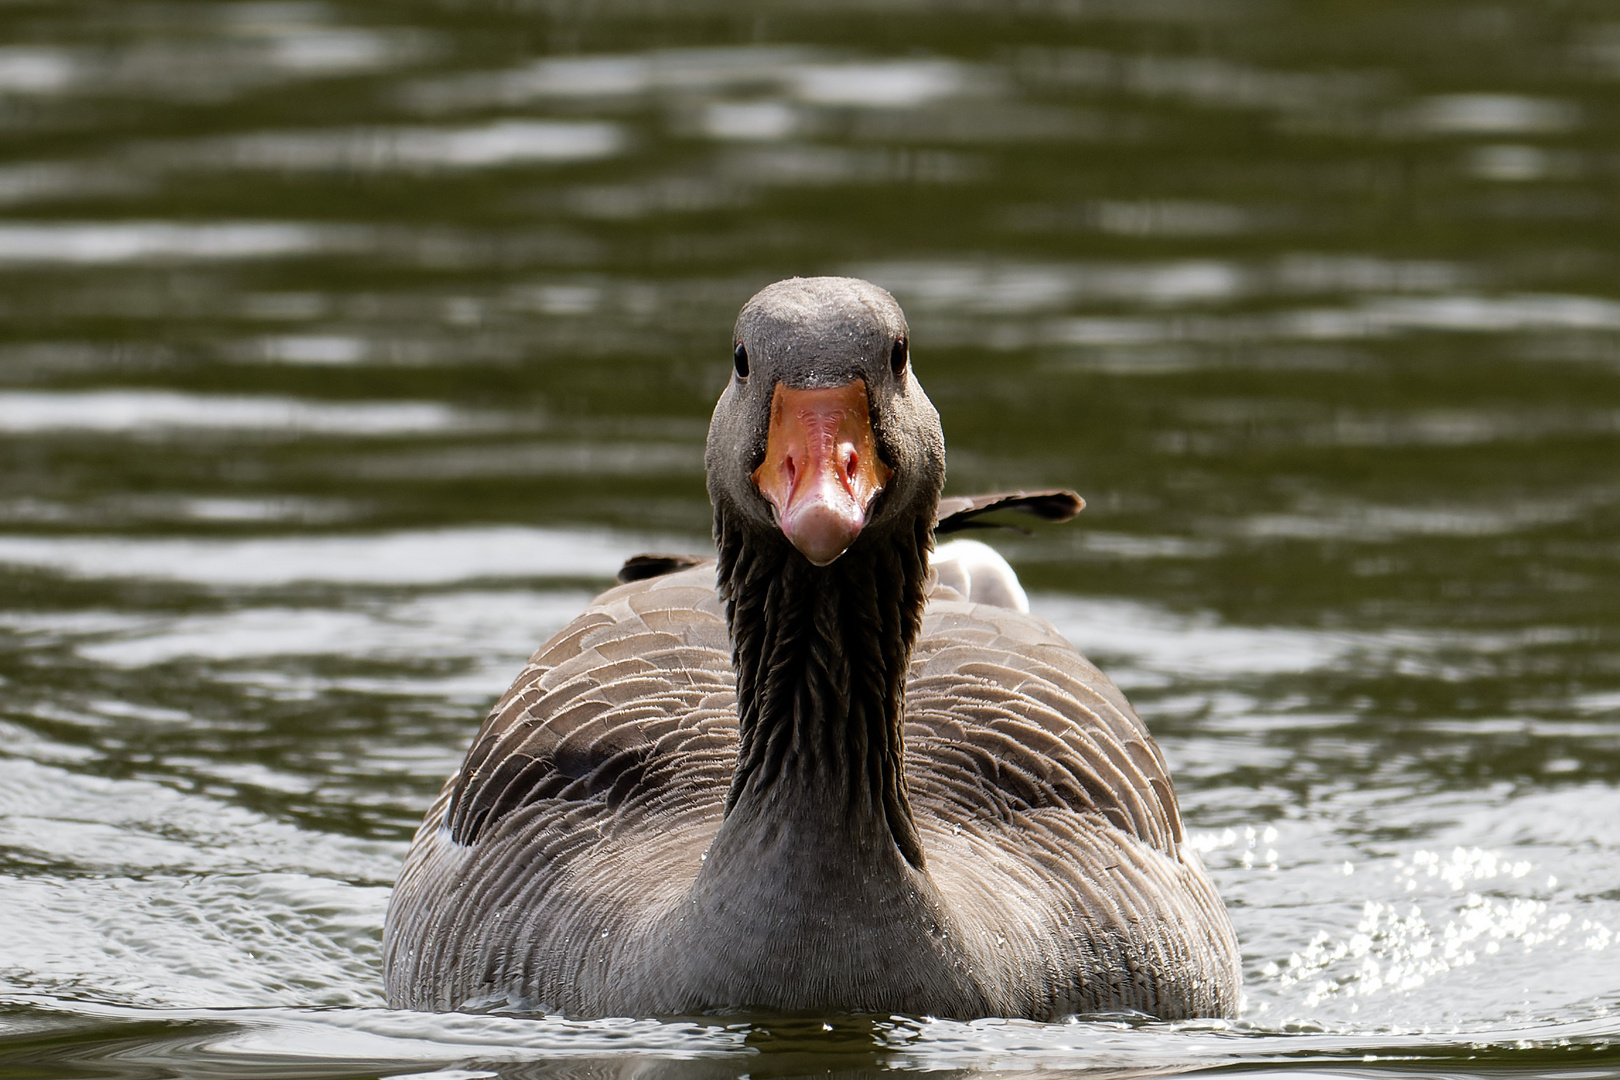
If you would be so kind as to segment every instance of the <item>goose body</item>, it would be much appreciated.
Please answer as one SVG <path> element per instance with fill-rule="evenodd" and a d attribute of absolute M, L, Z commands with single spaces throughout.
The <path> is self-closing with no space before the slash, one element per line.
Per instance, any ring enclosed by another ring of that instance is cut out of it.
<path fill-rule="evenodd" d="M 446 1011 L 500 1000 L 578 1017 L 676 1015 L 731 1008 L 897 1012 L 959 1018 L 1032 1017 L 1128 1010 L 1169 1018 L 1232 1014 L 1240 992 L 1237 946 L 1223 905 L 1185 836 L 1162 754 L 1119 690 L 1048 624 L 1018 609 L 1022 590 L 971 548 L 928 567 L 944 467 L 936 417 L 910 372 L 903 315 L 886 292 L 854 279 L 790 279 L 760 293 L 739 318 L 737 372 L 717 408 L 708 448 L 719 560 L 621 585 L 603 594 L 537 653 L 493 710 L 417 833 L 390 903 L 384 937 L 385 981 L 392 1006 Z M 826 493 L 813 488 L 820 444 L 833 465 Z"/>

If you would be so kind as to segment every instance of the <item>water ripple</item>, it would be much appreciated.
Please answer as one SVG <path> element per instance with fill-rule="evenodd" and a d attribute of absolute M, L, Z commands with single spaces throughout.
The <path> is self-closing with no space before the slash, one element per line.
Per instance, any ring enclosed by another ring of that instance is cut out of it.
<path fill-rule="evenodd" d="M 122 537 L 68 536 L 62 537 L 0 536 L 0 563 L 46 568 L 89 578 L 145 578 L 217 586 L 265 587 L 300 582 L 338 582 L 376 584 L 444 583 L 484 578 L 564 577 L 610 579 L 630 555 L 673 545 L 641 542 L 602 530 L 528 528 L 509 526 L 369 534 L 240 539 L 174 538 L 147 540 Z"/>

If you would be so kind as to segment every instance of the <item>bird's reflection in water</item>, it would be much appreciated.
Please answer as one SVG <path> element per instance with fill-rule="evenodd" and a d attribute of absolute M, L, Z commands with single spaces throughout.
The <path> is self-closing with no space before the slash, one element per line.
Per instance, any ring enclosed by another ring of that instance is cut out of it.
<path fill-rule="evenodd" d="M 623 1057 L 492 1063 L 487 1072 L 504 1080 L 770 1080 L 812 1076 L 829 1080 L 895 1080 L 906 1073 L 925 1074 L 929 1080 L 1089 1080 L 1123 1080 L 1190 1070 L 1198 1065 L 1157 1063 L 1122 1066 L 1116 1060 L 1089 1064 L 1081 1053 L 1070 1063 L 1044 1063 L 1040 1069 L 1004 1069 L 992 1064 L 976 1068 L 944 1068 L 919 1062 L 908 1045 L 926 1021 L 893 1015 L 804 1013 L 761 1015 L 732 1014 L 697 1019 L 701 1024 L 722 1020 L 726 1029 L 742 1033 L 747 1052 L 663 1060 Z M 1146 1017 L 1120 1015 L 1107 1017 L 1110 1028 L 1138 1023 Z"/>

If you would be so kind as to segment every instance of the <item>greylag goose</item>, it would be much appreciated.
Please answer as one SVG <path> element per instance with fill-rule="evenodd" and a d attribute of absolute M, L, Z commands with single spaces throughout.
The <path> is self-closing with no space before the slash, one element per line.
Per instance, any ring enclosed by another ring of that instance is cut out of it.
<path fill-rule="evenodd" d="M 721 1009 L 862 1011 L 969 1019 L 1134 1011 L 1166 1019 L 1233 1014 L 1240 996 L 1238 949 L 1226 911 L 1186 836 L 1161 752 L 1120 691 L 1049 625 L 1006 604 L 976 603 L 929 571 L 945 468 L 941 424 L 912 372 L 904 313 L 889 293 L 860 279 L 812 278 L 777 282 L 748 301 L 735 326 L 734 372 L 714 411 L 705 457 L 719 562 L 643 564 L 543 646 L 496 705 L 416 835 L 389 905 L 382 947 L 388 999 L 394 1007 L 445 1011 L 501 1003 L 577 1017 L 687 1015 Z M 945 501 L 949 512 L 973 514 L 973 500 Z"/>

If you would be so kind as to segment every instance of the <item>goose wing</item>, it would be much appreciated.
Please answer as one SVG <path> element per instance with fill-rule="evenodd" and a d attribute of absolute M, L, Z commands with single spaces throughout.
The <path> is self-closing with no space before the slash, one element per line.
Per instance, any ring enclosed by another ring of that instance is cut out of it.
<path fill-rule="evenodd" d="M 1181 821 L 1163 757 L 1138 716 L 1115 685 L 1044 620 L 1008 608 L 966 602 L 941 589 L 928 605 L 908 676 L 906 712 L 909 784 L 914 802 L 948 820 L 1057 807 L 1097 817 L 1152 848 L 1174 855 L 1183 838 Z"/>
<path fill-rule="evenodd" d="M 536 654 L 486 718 L 461 768 L 450 778 L 411 846 L 388 911 L 384 937 L 384 966 L 390 1001 L 395 1007 L 454 1009 L 511 986 L 569 986 L 588 993 L 587 973 L 602 930 L 628 929 L 672 890 L 690 885 L 721 816 L 736 752 L 736 707 L 729 641 L 709 565 L 619 586 L 603 594 Z M 571 938 L 578 947 L 537 954 L 516 943 Z M 574 1011 L 578 1002 L 558 1000 L 529 1004 Z M 567 972 L 530 970 L 536 964 L 569 964 Z"/>
<path fill-rule="evenodd" d="M 997 527 L 994 523 L 980 520 L 986 515 L 1008 510 L 1018 511 L 1049 522 L 1060 523 L 1074 518 L 1085 506 L 1084 500 L 1074 492 L 1064 489 L 1006 492 L 959 496 L 948 496 L 941 499 L 936 511 L 936 535 L 942 535 L 972 529 Z"/>
<path fill-rule="evenodd" d="M 1222 903 L 1192 846 L 1188 845 L 1162 754 L 1120 691 L 1047 622 L 1008 608 L 971 603 L 941 588 L 927 607 L 908 682 L 906 721 L 907 783 L 931 874 L 955 909 L 998 943 L 989 956 L 1003 967 L 1001 982 L 1036 994 L 1022 1014 L 1042 1016 L 1133 1010 L 1165 1017 L 1221 1015 L 1235 1009 L 1240 985 L 1237 944 Z"/>

